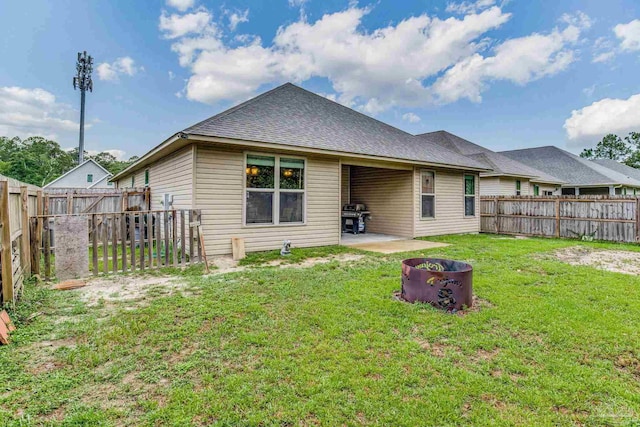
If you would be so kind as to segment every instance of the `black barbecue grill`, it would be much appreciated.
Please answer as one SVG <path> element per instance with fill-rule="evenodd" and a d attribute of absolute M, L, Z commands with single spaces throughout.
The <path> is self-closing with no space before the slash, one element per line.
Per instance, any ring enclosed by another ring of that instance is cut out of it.
<path fill-rule="evenodd" d="M 341 215 L 342 219 L 342 232 L 357 234 L 366 232 L 366 221 L 370 219 L 370 213 L 364 204 L 347 204 L 343 206 Z"/>

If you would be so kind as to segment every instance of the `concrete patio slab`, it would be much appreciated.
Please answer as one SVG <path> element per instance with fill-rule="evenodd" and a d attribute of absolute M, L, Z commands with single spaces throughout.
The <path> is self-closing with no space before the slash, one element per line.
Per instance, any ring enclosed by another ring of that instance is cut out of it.
<path fill-rule="evenodd" d="M 349 244 L 348 246 L 358 249 L 385 254 L 422 250 L 449 246 L 449 244 L 419 240 L 412 240 L 405 239 L 401 240 L 367 243 Z"/>

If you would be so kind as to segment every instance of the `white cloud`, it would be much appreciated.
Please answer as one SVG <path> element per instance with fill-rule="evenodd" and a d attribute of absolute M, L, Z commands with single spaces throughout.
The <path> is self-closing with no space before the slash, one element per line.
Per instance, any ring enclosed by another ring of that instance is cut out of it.
<path fill-rule="evenodd" d="M 104 150 L 86 150 L 87 152 L 90 156 L 94 156 L 100 153 L 105 152 L 110 154 L 116 158 L 118 160 L 126 160 L 126 152 L 122 150 L 118 149 L 108 149 Z M 69 152 L 73 149 L 68 149 Z"/>
<path fill-rule="evenodd" d="M 183 12 L 192 7 L 193 7 L 195 1 L 193 0 L 167 0 L 167 5 L 175 8 L 182 12 Z"/>
<path fill-rule="evenodd" d="M 574 26 L 581 29 L 589 29 L 593 24 L 593 20 L 587 15 L 583 11 L 578 11 L 572 14 L 566 13 L 561 16 L 560 21 L 561 22 L 571 26 Z"/>
<path fill-rule="evenodd" d="M 132 76 L 136 74 L 140 71 L 144 71 L 144 68 L 140 66 L 136 66 L 135 61 L 129 56 L 117 58 L 113 63 L 101 63 L 96 68 L 97 73 L 100 80 L 111 81 L 117 81 L 121 75 L 125 75 Z"/>
<path fill-rule="evenodd" d="M 439 102 L 444 103 L 452 102 L 465 97 L 473 102 L 481 102 L 481 94 L 487 87 L 489 82 L 495 80 L 507 80 L 519 85 L 523 85 L 546 76 L 553 75 L 566 69 L 575 59 L 574 52 L 570 46 L 579 41 L 580 29 L 572 24 L 563 30 L 555 29 L 548 35 L 535 34 L 506 41 L 494 49 L 495 55 L 490 57 L 484 57 L 478 53 L 472 55 L 459 62 L 447 70 L 445 74 L 434 83 L 433 87 L 434 95 Z"/>
<path fill-rule="evenodd" d="M 640 50 L 640 19 L 636 19 L 626 24 L 619 24 L 614 27 L 614 32 L 617 38 L 621 40 L 620 46 L 622 50 L 627 51 L 635 51 Z"/>
<path fill-rule="evenodd" d="M 203 7 L 194 12 L 182 15 L 178 14 L 173 14 L 169 15 L 163 11 L 160 17 L 159 29 L 163 32 L 164 37 L 168 39 L 174 39 L 191 34 L 199 34 L 204 32 L 211 33 L 216 33 L 215 26 L 212 21 L 213 15 Z"/>
<path fill-rule="evenodd" d="M 70 106 L 57 102 L 53 94 L 43 89 L 37 88 L 33 89 L 17 87 L 0 87 L 0 136 L 18 137 L 41 136 L 54 139 L 61 133 L 72 132 L 77 132 L 79 127 L 78 123 L 74 121 L 76 113 Z M 84 125 L 88 128 L 91 125 Z"/>
<path fill-rule="evenodd" d="M 175 75 L 172 71 L 168 71 L 168 74 L 169 80 L 173 80 L 175 79 Z"/>
<path fill-rule="evenodd" d="M 609 133 L 623 134 L 640 129 L 640 94 L 636 94 L 626 99 L 617 99 L 605 98 L 581 109 L 572 111 L 571 116 L 564 122 L 564 127 L 570 140 L 576 141 L 580 141 L 588 139 L 599 139 Z"/>
<path fill-rule="evenodd" d="M 305 2 L 306 4 L 308 0 L 288 0 L 289 5 L 292 7 L 301 7 L 305 5 Z"/>
<path fill-rule="evenodd" d="M 464 97 L 479 103 L 482 91 L 494 80 L 506 80 L 520 85 L 564 71 L 575 60 L 575 49 L 582 31 L 591 25 L 590 17 L 580 12 L 562 17 L 563 27 L 544 34 L 537 33 L 496 44 L 489 55 L 483 53 L 492 42 L 484 34 L 506 23 L 511 15 L 502 11 L 493 1 L 476 1 L 464 16 L 442 19 L 424 14 L 407 18 L 395 24 L 369 30 L 363 29 L 362 22 L 371 9 L 352 6 L 345 10 L 325 15 L 315 21 L 309 21 L 303 14 L 297 21 L 280 27 L 271 44 L 265 44 L 259 36 L 228 37 L 213 22 L 212 14 L 204 7 L 193 13 L 167 15 L 164 11 L 160 18 L 160 28 L 165 38 L 174 40 L 171 48 L 178 56 L 179 64 L 191 72 L 183 93 L 187 99 L 206 103 L 246 100 L 262 88 L 287 81 L 303 82 L 313 77 L 326 78 L 331 84 L 337 101 L 370 114 L 376 114 L 395 106 L 414 107 L 432 103 L 453 102 Z"/>
<path fill-rule="evenodd" d="M 495 5 L 496 1 L 494 0 L 478 0 L 474 2 L 466 1 L 459 3 L 451 2 L 447 4 L 446 11 L 450 13 L 467 14 L 472 13 L 476 13 L 479 11 Z"/>
<path fill-rule="evenodd" d="M 581 91 L 588 97 L 592 97 L 596 89 L 597 85 L 595 84 L 592 85 L 592 86 L 585 88 Z"/>
<path fill-rule="evenodd" d="M 409 122 L 410 123 L 417 123 L 421 121 L 421 118 L 417 115 L 413 113 L 409 112 L 411 113 L 407 113 L 403 114 L 402 119 Z"/>
<path fill-rule="evenodd" d="M 611 51 L 607 52 L 605 52 L 599 53 L 595 55 L 594 56 L 592 60 L 593 63 L 603 63 L 608 62 L 615 57 L 615 52 Z"/>
<path fill-rule="evenodd" d="M 249 21 L 248 17 L 249 9 L 247 9 L 243 12 L 235 12 L 229 13 L 229 28 L 231 31 L 235 31 L 237 27 L 240 23 L 248 22 Z"/>
<path fill-rule="evenodd" d="M 289 81 L 301 82 L 314 76 L 328 78 L 339 95 L 339 102 L 348 105 L 357 101 L 359 107 L 369 112 L 380 111 L 395 105 L 416 105 L 424 102 L 430 95 L 423 81 L 483 48 L 486 42 L 478 39 L 487 31 L 502 25 L 510 16 L 496 7 L 460 19 L 454 18 L 443 20 L 423 15 L 408 18 L 396 24 L 368 32 L 362 29 L 361 20 L 370 11 L 365 8 L 351 7 L 343 11 L 325 15 L 315 22 L 307 22 L 304 17 L 278 30 L 272 45 L 264 46 L 261 39 L 255 36 L 236 46 L 227 46 L 221 34 L 210 30 L 211 24 L 190 25 L 189 31 L 178 31 L 164 24 L 168 17 L 163 14 L 160 25 L 166 37 L 177 39 L 171 49 L 178 54 L 180 66 L 189 68 L 192 73 L 186 88 L 187 99 L 210 103 L 225 100 L 241 100 L 251 96 L 263 85 Z"/>

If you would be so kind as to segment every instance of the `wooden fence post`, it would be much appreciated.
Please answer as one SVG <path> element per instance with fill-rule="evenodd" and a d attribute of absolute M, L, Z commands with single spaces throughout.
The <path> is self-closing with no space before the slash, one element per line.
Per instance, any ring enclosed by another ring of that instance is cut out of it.
<path fill-rule="evenodd" d="M 495 219 L 495 232 L 496 234 L 500 234 L 499 221 L 499 199 L 497 195 L 494 199 Z"/>
<path fill-rule="evenodd" d="M 0 181 L 0 224 L 2 225 L 1 240 L 1 262 L 2 282 L 3 302 L 14 302 L 14 282 L 12 264 L 12 249 L 9 210 L 9 185 L 8 181 Z"/>
<path fill-rule="evenodd" d="M 636 238 L 636 242 L 640 242 L 640 197 L 639 197 L 637 198 L 636 199 L 636 213 L 636 225 L 635 230 Z"/>
<path fill-rule="evenodd" d="M 30 277 L 31 273 L 30 241 L 30 228 L 29 223 L 28 200 L 28 186 L 20 186 L 21 202 L 21 230 L 22 228 L 20 254 L 22 271 L 25 278 Z"/>
<path fill-rule="evenodd" d="M 44 203 L 42 190 L 37 190 L 36 213 L 36 219 L 35 236 L 31 236 L 34 241 L 33 248 L 34 253 L 32 256 L 33 261 L 32 266 L 32 273 L 35 274 L 40 275 L 41 246 L 42 238 L 42 230 L 43 220 L 41 215 L 44 215 Z"/>
<path fill-rule="evenodd" d="M 73 214 L 73 197 L 71 194 L 67 194 L 66 202 L 67 204 L 67 213 L 68 215 Z"/>
<path fill-rule="evenodd" d="M 556 200 L 555 211 L 556 228 L 556 232 L 555 234 L 557 238 L 559 238 L 561 234 L 560 229 L 561 225 L 560 214 L 560 196 L 557 196 Z"/>

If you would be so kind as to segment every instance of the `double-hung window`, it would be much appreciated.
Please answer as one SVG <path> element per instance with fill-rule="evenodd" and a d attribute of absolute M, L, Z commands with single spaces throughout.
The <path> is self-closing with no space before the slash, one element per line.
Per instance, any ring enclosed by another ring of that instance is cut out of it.
<path fill-rule="evenodd" d="M 521 182 L 520 180 L 516 180 L 515 185 L 516 183 L 516 196 L 520 196 L 521 194 Z"/>
<path fill-rule="evenodd" d="M 249 225 L 270 224 L 281 224 L 304 223 L 305 191 L 305 160 L 286 157 L 248 154 L 246 158 L 245 183 L 245 224 Z"/>
<path fill-rule="evenodd" d="M 464 175 L 464 204 L 465 216 L 475 216 L 475 175 Z"/>
<path fill-rule="evenodd" d="M 426 219 L 435 218 L 435 172 L 423 170 L 421 173 L 421 218 Z"/>
<path fill-rule="evenodd" d="M 93 174 L 87 174 L 87 183 L 92 183 L 93 181 Z"/>

